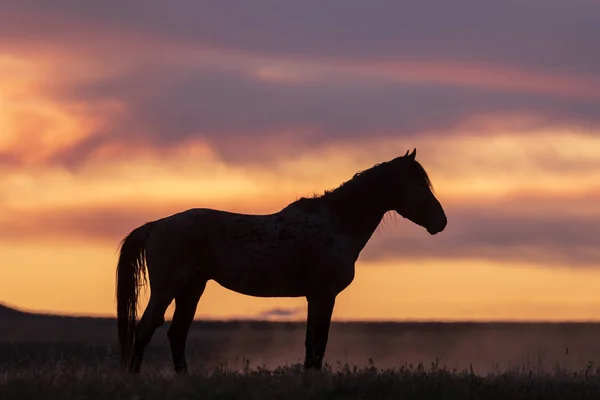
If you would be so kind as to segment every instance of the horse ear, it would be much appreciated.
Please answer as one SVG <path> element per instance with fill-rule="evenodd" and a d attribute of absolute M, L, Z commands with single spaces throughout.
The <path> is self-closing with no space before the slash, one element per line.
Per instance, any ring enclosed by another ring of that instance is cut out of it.
<path fill-rule="evenodd" d="M 409 155 L 409 157 L 413 159 L 413 161 L 416 157 L 416 148 L 414 148 L 412 152 Z M 407 153 L 408 155 L 408 152 Z"/>
<path fill-rule="evenodd" d="M 409 150 L 407 150 L 406 154 L 402 157 L 405 157 L 409 155 Z"/>

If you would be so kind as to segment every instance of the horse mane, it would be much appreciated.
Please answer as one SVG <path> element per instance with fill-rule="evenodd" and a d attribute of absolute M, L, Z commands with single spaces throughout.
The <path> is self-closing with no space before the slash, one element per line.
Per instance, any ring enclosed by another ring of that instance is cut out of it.
<path fill-rule="evenodd" d="M 325 190 L 323 194 L 315 194 L 310 197 L 301 197 L 290 205 L 294 204 L 309 208 L 310 209 L 317 206 L 318 202 L 333 200 L 343 194 L 349 189 L 360 183 L 366 184 L 369 192 L 375 196 L 378 192 L 375 187 L 379 184 L 379 181 L 371 179 L 375 174 L 385 174 L 390 173 L 389 169 L 394 160 L 375 164 L 371 167 L 354 174 L 352 178 L 342 183 L 337 187 L 329 190 Z M 421 180 L 429 188 L 433 191 L 433 185 L 427 173 L 421 164 L 414 159 L 409 167 L 414 169 L 411 172 L 416 179 Z"/>
<path fill-rule="evenodd" d="M 374 165 L 374 166 L 364 170 L 356 172 L 351 179 L 343 182 L 337 187 L 333 189 L 329 189 L 325 190 L 322 194 L 315 194 L 310 197 L 302 197 L 297 200 L 291 204 L 301 204 L 308 205 L 308 203 L 313 203 L 316 201 L 321 201 L 325 199 L 329 199 L 336 194 L 357 183 L 359 179 L 364 177 L 376 168 L 386 163 L 379 163 Z"/>

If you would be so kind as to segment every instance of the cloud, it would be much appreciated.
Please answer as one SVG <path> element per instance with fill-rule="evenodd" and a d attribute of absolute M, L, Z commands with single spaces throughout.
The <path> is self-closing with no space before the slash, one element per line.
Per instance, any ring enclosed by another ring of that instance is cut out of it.
<path fill-rule="evenodd" d="M 13 213 L 0 219 L 0 225 L 3 231 L 0 235 L 4 241 L 38 240 L 51 241 L 56 239 L 70 241 L 74 240 L 111 241 L 117 242 L 134 228 L 144 223 L 148 215 L 153 215 L 152 210 L 126 209 L 118 209 L 107 207 L 102 207 L 94 209 L 49 210 L 27 213 Z"/>
<path fill-rule="evenodd" d="M 0 51 L 30 59 L 28 64 L 10 61 L 5 72 L 11 85 L 0 86 L 0 99 L 16 110 L 12 118 L 13 138 L 35 134 L 34 139 L 0 147 L 0 164 L 15 169 L 33 161 L 68 167 L 73 178 L 86 163 L 111 165 L 143 155 L 166 165 L 177 151 L 197 145 L 199 157 L 216 157 L 228 164 L 268 166 L 324 148 L 345 151 L 354 147 L 374 155 L 382 145 L 427 145 L 429 161 L 447 190 L 462 178 L 461 201 L 448 204 L 449 230 L 433 238 L 407 224 L 375 237 L 364 253 L 363 259 L 441 257 L 526 259 L 537 263 L 590 264 L 598 256 L 591 240 L 599 225 L 589 199 L 566 199 L 573 209 L 557 210 L 559 187 L 553 193 L 552 207 L 535 196 L 520 203 L 495 203 L 487 199 L 465 199 L 466 188 L 493 175 L 497 187 L 506 192 L 509 181 L 524 182 L 515 169 L 543 170 L 530 178 L 547 181 L 544 191 L 574 175 L 592 176 L 598 165 L 593 138 L 600 132 L 600 53 L 595 51 L 600 21 L 600 4 L 582 0 L 563 5 L 559 0 L 523 2 L 509 1 L 483 4 L 474 0 L 459 0 L 451 5 L 428 2 L 395 3 L 378 0 L 366 7 L 358 1 L 284 3 L 266 0 L 256 2 L 200 3 L 183 0 L 168 6 L 154 0 L 140 3 L 23 0 L 19 2 L 0 1 L 0 40 Z M 0 221 L 3 238 L 84 238 L 115 241 L 147 218 L 174 211 L 171 207 L 101 206 L 89 208 L 48 208 L 38 212 L 6 212 Z M 553 132 L 562 129 L 570 134 L 561 136 L 579 156 L 567 156 L 540 131 Z M 528 151 L 495 155 L 499 137 L 513 136 L 513 144 L 521 142 Z M 546 214 L 523 210 L 523 205 L 545 203 Z M 475 136 L 489 137 L 490 145 L 468 141 Z M 493 191 L 488 183 L 477 193 Z M 477 170 L 477 180 L 464 171 Z M 585 182 L 581 176 L 568 188 Z M 576 141 L 573 132 L 589 139 Z M 454 157 L 444 156 L 451 149 Z"/>
<path fill-rule="evenodd" d="M 267 163 L 327 145 L 344 143 L 357 145 L 383 138 L 411 141 L 424 138 L 463 134 L 474 120 L 490 117 L 510 122 L 524 116 L 530 120 L 525 129 L 567 127 L 596 133 L 600 116 L 600 58 L 595 41 L 600 25 L 600 4 L 582 0 L 563 5 L 560 0 L 483 4 L 474 0 L 459 0 L 450 6 L 440 2 L 390 2 L 378 0 L 366 6 L 357 0 L 328 2 L 326 6 L 313 0 L 297 3 L 262 0 L 255 2 L 199 3 L 183 0 L 166 5 L 155 0 L 143 3 L 58 1 L 29 0 L 20 2 L 0 1 L 0 12 L 4 17 L 0 29 L 0 52 L 47 60 L 53 66 L 45 73 L 36 72 L 29 81 L 40 82 L 38 89 L 66 116 L 80 115 L 76 128 L 87 132 L 41 161 L 77 167 L 90 157 L 119 146 L 131 148 L 132 155 L 143 146 L 165 152 L 196 142 L 208 143 L 227 163 Z M 18 165 L 34 158 L 0 149 L 0 163 Z M 517 122 L 505 131 L 523 131 Z"/>
<path fill-rule="evenodd" d="M 388 215 L 361 255 L 360 261 L 372 261 L 392 259 L 400 263 L 411 263 L 426 259 L 469 259 L 514 261 L 546 266 L 579 266 L 597 267 L 600 256 L 597 239 L 600 235 L 600 213 L 587 213 L 585 209 L 592 209 L 591 204 L 597 204 L 598 193 L 576 198 L 549 199 L 543 194 L 525 197 L 515 196 L 502 201 L 470 202 L 463 200 L 444 204 L 448 217 L 448 225 L 445 231 L 432 237 L 423 229 L 402 218 Z M 35 212 L 13 212 L 0 219 L 0 238 L 5 241 L 68 241 L 79 240 L 117 244 L 131 230 L 144 222 L 180 211 L 185 208 L 150 208 L 138 206 L 132 207 L 97 208 Z"/>
<path fill-rule="evenodd" d="M 119 38 L 115 46 L 127 41 L 174 44 L 249 51 L 286 56 L 300 55 L 311 58 L 378 59 L 461 59 L 465 61 L 520 65 L 525 68 L 596 74 L 600 69 L 600 56 L 596 50 L 596 38 L 599 32 L 600 4 L 591 0 L 570 1 L 567 6 L 562 0 L 505 1 L 484 4 L 476 0 L 458 0 L 450 4 L 439 1 L 406 1 L 399 3 L 382 0 L 375 0 L 367 4 L 358 0 L 336 0 L 324 4 L 316 0 L 297 2 L 283 2 L 274 0 L 211 2 L 175 1 L 167 4 L 156 0 L 125 3 L 113 0 L 96 3 L 89 1 L 62 0 L 50 3 L 40 0 L 12 2 L 4 0 L 0 4 L 1 14 L 6 16 L 0 25 L 0 36 L 23 41 L 76 43 L 78 47 L 90 46 L 89 40 L 100 37 Z"/>
<path fill-rule="evenodd" d="M 600 217 L 574 216 L 512 215 L 508 209 L 494 215 L 490 209 L 487 213 L 450 209 L 448 228 L 433 238 L 420 228 L 414 227 L 393 230 L 385 229 L 374 237 L 360 257 L 366 261 L 385 259 L 410 262 L 428 258 L 441 259 L 472 259 L 525 262 L 545 266 L 580 266 L 597 267 L 600 254 L 596 239 L 600 233 Z"/>
<path fill-rule="evenodd" d="M 376 77 L 355 80 L 336 79 L 292 85 L 280 82 L 262 81 L 243 72 L 185 66 L 156 62 L 135 67 L 119 76 L 92 83 L 64 87 L 54 94 L 63 102 L 101 104 L 117 98 L 124 106 L 124 111 L 110 116 L 97 133 L 55 155 L 54 162 L 77 165 L 99 149 L 117 143 L 128 143 L 130 147 L 151 146 L 164 151 L 196 141 L 208 143 L 224 160 L 231 163 L 266 162 L 270 159 L 296 154 L 299 148 L 310 151 L 323 146 L 339 143 L 348 144 L 377 139 L 413 140 L 443 135 L 460 135 L 469 130 L 470 121 L 490 116 L 510 122 L 515 116 L 530 116 L 529 129 L 575 126 L 593 131 L 600 126 L 600 99 L 577 99 L 557 97 L 534 93 L 517 93 L 440 84 L 387 82 Z"/>
<path fill-rule="evenodd" d="M 260 319 L 270 319 L 289 318 L 299 316 L 307 311 L 303 308 L 297 307 L 283 308 L 277 307 L 275 308 L 269 309 L 259 313 L 257 316 Z"/>

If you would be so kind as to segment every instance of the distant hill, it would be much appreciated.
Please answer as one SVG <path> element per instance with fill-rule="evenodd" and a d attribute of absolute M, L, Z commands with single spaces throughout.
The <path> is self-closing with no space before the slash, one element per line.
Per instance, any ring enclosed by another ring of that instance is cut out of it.
<path fill-rule="evenodd" d="M 21 311 L 3 304 L 0 304 L 0 318 L 4 318 L 21 317 L 31 315 L 35 315 L 33 314 Z"/>
<path fill-rule="evenodd" d="M 20 310 L 14 307 L 4 304 L 0 303 L 0 319 L 26 318 L 29 319 L 41 319 L 48 320 L 46 319 L 66 320 L 77 319 L 77 320 L 86 319 L 101 320 L 112 319 L 105 317 L 79 316 L 69 316 L 57 314 L 49 313 L 45 313 L 26 311 Z"/>

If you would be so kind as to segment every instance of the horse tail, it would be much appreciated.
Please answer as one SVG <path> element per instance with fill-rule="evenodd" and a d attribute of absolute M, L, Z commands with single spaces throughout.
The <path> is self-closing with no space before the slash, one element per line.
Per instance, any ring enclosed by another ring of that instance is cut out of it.
<path fill-rule="evenodd" d="M 116 274 L 117 319 L 119 343 L 121 355 L 121 367 L 127 369 L 133 349 L 134 335 L 137 319 L 137 302 L 139 293 L 141 288 L 146 282 L 145 248 L 147 236 L 150 230 L 152 223 L 147 223 L 131 231 L 123 240 L 120 245 L 120 251 Z"/>

